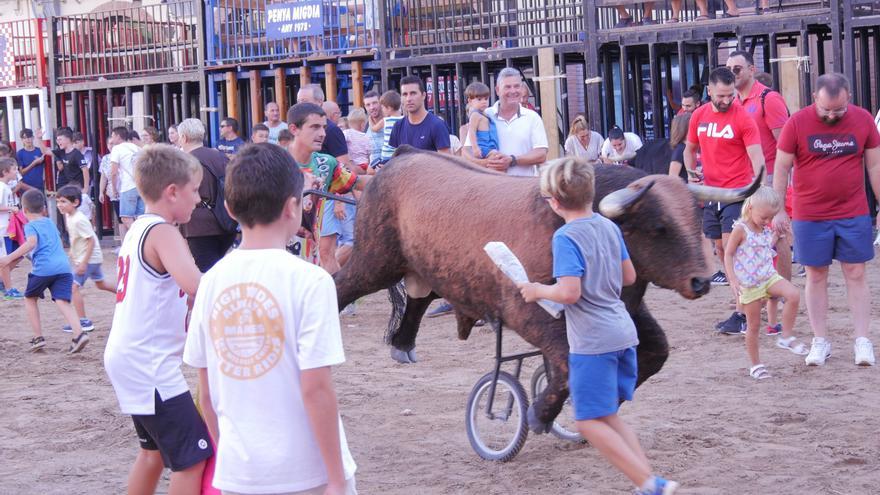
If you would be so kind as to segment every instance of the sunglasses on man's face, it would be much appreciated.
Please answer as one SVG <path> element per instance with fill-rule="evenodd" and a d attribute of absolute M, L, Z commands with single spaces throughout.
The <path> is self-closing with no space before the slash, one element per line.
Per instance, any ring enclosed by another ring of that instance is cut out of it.
<path fill-rule="evenodd" d="M 734 75 L 738 76 L 742 73 L 741 72 L 746 68 L 738 65 L 733 67 L 729 68 Z"/>

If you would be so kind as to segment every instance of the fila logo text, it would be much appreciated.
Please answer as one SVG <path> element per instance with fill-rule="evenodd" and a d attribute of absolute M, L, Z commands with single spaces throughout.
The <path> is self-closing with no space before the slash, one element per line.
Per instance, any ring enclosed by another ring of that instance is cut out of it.
<path fill-rule="evenodd" d="M 730 139 L 734 139 L 734 133 L 731 125 L 729 124 L 719 130 L 717 123 L 711 122 L 709 123 L 701 123 L 698 127 L 697 135 L 699 136 L 705 133 L 707 137 Z"/>

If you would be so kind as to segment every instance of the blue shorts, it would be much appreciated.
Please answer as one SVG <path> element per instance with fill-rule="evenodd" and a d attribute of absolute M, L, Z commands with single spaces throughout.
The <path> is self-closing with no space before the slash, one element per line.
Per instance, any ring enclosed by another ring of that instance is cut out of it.
<path fill-rule="evenodd" d="M 97 282 L 103 281 L 104 277 L 102 270 L 102 265 L 99 263 L 89 263 L 84 274 L 80 275 L 74 274 L 74 283 L 81 288 L 89 278 Z"/>
<path fill-rule="evenodd" d="M 872 223 L 869 214 L 852 218 L 820 221 L 808 221 L 796 220 L 791 223 L 794 236 L 794 256 L 801 265 L 818 267 L 830 265 L 835 260 L 846 263 L 864 263 L 873 259 L 874 253 L 872 234 Z"/>
<path fill-rule="evenodd" d="M 73 277 L 71 273 L 66 273 L 48 276 L 41 276 L 30 273 L 28 276 L 27 286 L 24 294 L 26 298 L 43 298 L 45 290 L 48 289 L 53 300 L 71 301 Z"/>
<path fill-rule="evenodd" d="M 327 201 L 324 206 L 320 236 L 338 235 L 337 245 L 354 244 L 354 226 L 356 211 L 356 205 L 345 204 L 345 220 L 340 220 L 335 216 L 333 212 L 335 201 Z"/>
<path fill-rule="evenodd" d="M 140 196 L 137 189 L 132 189 L 121 193 L 119 203 L 119 216 L 124 217 L 135 218 L 144 214 L 145 210 L 145 205 L 142 198 Z"/>
<path fill-rule="evenodd" d="M 632 400 L 637 378 L 637 362 L 635 346 L 626 349 L 596 355 L 569 354 L 569 386 L 576 420 L 581 421 L 601 418 L 617 413 L 621 400 Z"/>

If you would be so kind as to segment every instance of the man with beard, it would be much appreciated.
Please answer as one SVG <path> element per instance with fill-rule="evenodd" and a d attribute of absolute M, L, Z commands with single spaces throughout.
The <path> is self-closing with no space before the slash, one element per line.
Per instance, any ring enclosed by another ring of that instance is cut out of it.
<path fill-rule="evenodd" d="M 856 338 L 854 348 L 855 364 L 869 366 L 875 363 L 873 347 L 868 337 L 870 306 L 870 294 L 865 275 L 865 263 L 873 258 L 871 219 L 867 203 L 864 178 L 866 169 L 874 194 L 880 193 L 880 138 L 872 116 L 865 110 L 849 103 L 851 93 L 848 80 L 842 74 L 830 73 L 818 77 L 813 104 L 794 114 L 784 127 L 779 138 L 773 187 L 781 197 L 785 193 L 792 164 L 797 169 L 793 179 L 794 195 L 793 229 L 795 234 L 795 254 L 799 262 L 806 266 L 806 305 L 814 336 L 811 349 L 805 360 L 807 365 L 822 365 L 831 353 L 831 343 L 826 340 L 828 299 L 827 284 L 829 267 L 833 260 L 839 260 L 846 284 L 847 296 Z M 773 221 L 777 229 L 787 229 L 790 221 L 783 209 Z"/>
<path fill-rule="evenodd" d="M 369 118 L 366 132 L 367 136 L 370 140 L 371 145 L 369 159 L 370 164 L 377 162 L 380 158 L 382 147 L 384 143 L 384 120 L 381 106 L 379 101 L 380 97 L 379 93 L 375 90 L 371 90 L 364 95 L 364 106 Z"/>
<path fill-rule="evenodd" d="M 761 146 L 761 137 L 755 122 L 745 109 L 735 100 L 735 74 L 725 66 L 711 71 L 708 88 L 711 104 L 702 106 L 693 112 L 690 122 L 684 158 L 685 166 L 690 172 L 690 181 L 698 181 L 695 168 L 697 150 L 701 152 L 703 179 L 706 185 L 725 188 L 737 188 L 749 185 L 765 164 L 764 156 Z M 734 223 L 741 215 L 742 202 L 728 203 L 709 202 L 704 206 L 703 231 L 707 238 L 715 241 L 716 253 L 720 259 L 724 260 L 724 251 Z M 738 334 L 745 330 L 746 319 L 735 293 L 737 308 L 729 318 L 715 326 L 721 333 Z M 718 272 L 713 279 L 720 278 Z"/>
<path fill-rule="evenodd" d="M 766 183 L 771 186 L 778 138 L 789 117 L 788 109 L 783 96 L 757 80 L 757 72 L 752 55 L 747 51 L 734 51 L 728 57 L 726 65 L 735 75 L 735 86 L 738 100 L 755 121 L 761 137 L 762 148 L 767 169 Z M 776 247 L 777 258 L 776 267 L 782 277 L 790 281 L 792 276 L 791 253 L 791 232 L 779 231 Z M 768 323 L 767 334 L 775 334 L 781 332 L 781 326 L 777 322 L 778 301 L 774 298 L 767 302 Z M 790 190 L 784 197 L 786 206 L 790 205 Z"/>

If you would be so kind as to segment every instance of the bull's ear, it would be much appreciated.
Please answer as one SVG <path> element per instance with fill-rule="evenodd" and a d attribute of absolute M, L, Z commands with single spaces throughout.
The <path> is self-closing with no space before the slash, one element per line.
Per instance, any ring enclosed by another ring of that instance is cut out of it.
<path fill-rule="evenodd" d="M 652 180 L 644 185 L 635 183 L 631 184 L 624 188 L 613 192 L 604 197 L 599 204 L 599 212 L 608 219 L 617 219 L 622 217 L 633 206 L 638 203 L 653 186 L 656 182 Z"/>

